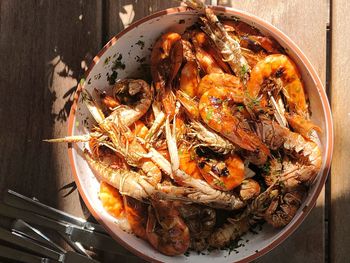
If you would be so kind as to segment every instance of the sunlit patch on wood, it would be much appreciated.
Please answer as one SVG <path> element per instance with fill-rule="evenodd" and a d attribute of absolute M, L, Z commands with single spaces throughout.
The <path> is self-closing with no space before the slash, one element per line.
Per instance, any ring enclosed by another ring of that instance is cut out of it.
<path fill-rule="evenodd" d="M 123 9 L 120 13 L 119 11 L 119 16 L 121 20 L 124 27 L 125 28 L 129 26 L 132 23 L 135 16 L 135 13 L 134 8 L 132 4 L 128 4 L 130 5 L 125 5 L 124 4 Z"/>

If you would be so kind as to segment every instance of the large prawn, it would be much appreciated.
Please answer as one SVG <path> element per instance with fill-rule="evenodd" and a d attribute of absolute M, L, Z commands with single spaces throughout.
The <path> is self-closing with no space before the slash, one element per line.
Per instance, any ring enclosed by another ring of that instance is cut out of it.
<path fill-rule="evenodd" d="M 151 201 L 152 205 L 153 206 L 149 206 L 148 213 L 148 217 L 146 229 L 146 233 L 148 240 L 152 246 L 162 253 L 166 255 L 171 256 L 180 255 L 187 251 L 190 245 L 190 235 L 189 230 L 187 226 L 181 217 L 174 203 L 170 201 L 158 200 L 156 198 Z"/>
<path fill-rule="evenodd" d="M 200 100 L 199 109 L 202 120 L 212 129 L 243 149 L 256 153 L 256 158 L 252 158 L 251 161 L 256 164 L 261 164 L 265 163 L 269 154 L 269 150 L 253 132 L 245 129 L 241 126 L 243 122 L 233 115 L 231 108 L 236 104 L 243 104 L 243 91 L 241 86 L 237 86 L 235 87 L 218 87 L 210 89 L 203 94 Z"/>

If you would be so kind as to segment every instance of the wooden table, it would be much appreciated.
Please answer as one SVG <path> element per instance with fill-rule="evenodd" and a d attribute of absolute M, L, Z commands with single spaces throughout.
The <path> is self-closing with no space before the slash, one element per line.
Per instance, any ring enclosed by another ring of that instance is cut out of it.
<path fill-rule="evenodd" d="M 42 139 L 65 136 L 67 131 L 67 118 L 77 83 L 95 54 L 110 38 L 132 22 L 149 14 L 165 8 L 178 5 L 177 1 L 151 0 L 83 0 L 78 1 L 30 0 L 0 0 L 0 121 L 1 125 L 0 140 L 0 191 L 10 188 L 28 196 L 35 196 L 42 202 L 78 216 L 89 217 L 89 213 L 80 199 L 75 187 L 68 162 L 66 145 L 43 144 Z M 349 94 L 350 77 L 349 70 L 350 32 L 347 15 L 350 10 L 350 2 L 343 0 L 332 1 L 326 0 L 291 0 L 287 1 L 273 0 L 246 0 L 242 1 L 212 0 L 212 4 L 231 6 L 253 13 L 268 21 L 291 37 L 300 47 L 311 61 L 325 85 L 332 105 L 335 131 L 335 148 L 331 175 L 315 207 L 299 229 L 281 245 L 273 251 L 259 259 L 258 262 L 282 261 L 287 262 L 349 262 L 350 249 L 350 178 L 346 173 L 350 167 L 350 141 L 347 136 L 350 127 Z"/>

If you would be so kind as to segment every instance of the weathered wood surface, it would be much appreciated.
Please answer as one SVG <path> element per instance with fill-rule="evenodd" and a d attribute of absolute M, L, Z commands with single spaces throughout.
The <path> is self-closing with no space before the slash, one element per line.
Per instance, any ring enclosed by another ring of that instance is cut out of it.
<path fill-rule="evenodd" d="M 262 18 L 278 28 L 288 35 L 303 51 L 310 60 L 324 83 L 326 75 L 326 28 L 328 21 L 328 7 L 327 0 L 311 0 L 306 2 L 297 0 L 285 1 L 268 0 L 264 1 L 244 0 L 246 1 L 231 1 L 219 0 L 219 4 L 231 6 L 249 12 Z M 324 206 L 325 202 L 325 196 L 323 190 L 316 206 L 298 229 L 285 242 L 265 256 L 258 260 L 258 262 L 271 262 L 280 258 L 284 262 L 324 262 L 326 257 L 325 252 L 325 210 Z"/>
<path fill-rule="evenodd" d="M 132 22 L 149 14 L 165 8 L 178 5 L 178 1 L 150 0 L 83 0 L 79 1 L 1 0 L 0 5 L 0 149 L 0 192 L 10 188 L 26 195 L 36 197 L 45 203 L 79 216 L 89 216 L 76 191 L 64 198 L 69 189 L 59 190 L 73 181 L 68 162 L 66 146 L 45 144 L 41 140 L 45 138 L 60 137 L 65 135 L 67 130 L 67 118 L 74 88 L 86 67 L 97 52 L 110 38 Z M 297 43 L 309 58 L 323 81 L 325 81 L 326 63 L 326 27 L 329 9 L 328 0 L 292 0 L 288 1 L 268 0 L 260 1 L 254 0 L 236 1 L 218 0 L 218 4 L 229 5 L 252 13 L 268 21 L 283 31 Z M 346 129 L 349 125 L 349 114 L 345 106 L 350 94 L 346 90 L 350 77 L 344 73 L 348 67 L 346 56 L 341 52 L 333 52 L 333 78 L 332 101 L 336 132 L 336 146 L 332 174 L 331 259 L 335 262 L 346 262 L 349 255 L 350 235 L 344 215 L 346 211 L 350 212 L 348 207 L 350 184 L 350 180 L 346 178 L 346 164 L 350 154 L 347 150 Z M 317 205 L 299 229 L 286 241 L 272 252 L 257 261 L 261 262 L 281 261 L 286 262 L 324 262 L 326 257 L 324 193 L 322 193 Z M 333 50 L 349 50 L 346 22 L 346 12 L 350 8 L 346 0 L 333 1 L 334 9 L 334 17 Z M 100 259 L 106 262 L 123 259 L 103 255 Z M 140 262 L 143 260 L 132 260 L 128 258 L 129 262 Z"/>
<path fill-rule="evenodd" d="M 350 44 L 348 40 L 350 37 L 350 29 L 345 20 L 348 16 L 350 8 L 350 2 L 345 0 L 333 1 L 331 26 L 332 32 L 332 46 L 331 59 L 332 63 L 331 96 L 331 100 L 335 133 L 335 141 L 331 175 L 330 234 L 330 256 L 331 262 L 349 262 L 350 233 L 350 229 L 348 225 L 350 220 L 350 179 L 349 175 L 350 165 L 350 141 L 349 137 L 350 117 L 349 103 L 350 95 L 350 77 L 349 73 L 350 67 Z"/>
<path fill-rule="evenodd" d="M 69 189 L 58 191 L 63 187 L 73 181 L 67 156 L 67 145 L 53 145 L 42 142 L 44 138 L 60 137 L 67 134 L 67 119 L 76 85 L 84 71 L 83 66 L 89 63 L 101 46 L 101 1 L 40 1 L 2 0 L 0 4 L 0 117 L 1 128 L 0 135 L 0 191 L 10 188 L 23 194 L 36 197 L 44 203 L 82 215 L 77 190 L 72 195 L 64 196 Z"/>

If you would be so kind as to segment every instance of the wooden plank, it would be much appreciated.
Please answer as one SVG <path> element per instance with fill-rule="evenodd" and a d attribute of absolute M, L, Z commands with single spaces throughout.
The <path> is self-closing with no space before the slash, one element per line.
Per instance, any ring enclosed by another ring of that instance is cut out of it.
<path fill-rule="evenodd" d="M 83 72 L 83 68 L 97 52 L 101 46 L 101 1 L 97 0 L 91 1 L 74 1 L 2 0 L 0 4 L 0 54 L 1 58 L 0 77 L 0 121 L 2 125 L 0 136 L 0 193 L 9 188 L 28 196 L 34 196 L 44 203 L 67 211 L 79 216 L 83 214 L 77 191 L 67 197 L 63 197 L 70 189 L 60 192 L 59 189 L 73 181 L 67 154 L 67 144 L 53 145 L 41 141 L 46 138 L 61 137 L 67 135 L 67 119 L 76 85 Z"/>
<path fill-rule="evenodd" d="M 104 32 L 105 37 L 104 40 L 106 42 L 115 35 L 132 23 L 148 15 L 156 12 L 162 10 L 172 7 L 176 7 L 182 4 L 179 0 L 166 0 L 168 1 L 160 0 L 137 0 L 133 1 L 127 0 L 118 1 L 114 0 L 107 0 L 106 2 L 104 19 L 105 23 L 105 28 Z M 210 0 L 206 0 L 207 3 L 210 3 Z"/>
<path fill-rule="evenodd" d="M 217 4 L 231 6 L 252 13 L 269 22 L 287 34 L 303 51 L 310 60 L 316 69 L 323 82 L 325 82 L 326 66 L 326 26 L 328 22 L 328 6 L 326 0 L 311 0 L 306 2 L 302 0 L 280 1 L 276 0 L 256 1 L 252 0 L 238 1 L 219 0 Z M 295 233 L 278 247 L 268 254 L 259 259 L 258 262 L 271 262 L 277 259 L 283 259 L 283 262 L 325 262 L 325 228 L 324 191 L 322 191 L 316 206 Z"/>
<path fill-rule="evenodd" d="M 111 0 L 107 0 L 106 5 L 106 9 L 104 18 L 105 24 L 105 42 L 106 42 L 115 35 L 128 26 L 132 23 L 152 13 L 168 8 L 172 7 L 179 6 L 179 1 L 174 0 L 166 1 L 158 0 L 154 1 L 154 0 L 131 1 L 125 0 L 119 1 Z"/>
<path fill-rule="evenodd" d="M 348 131 L 350 127 L 350 115 L 349 104 L 350 92 L 349 88 L 350 82 L 350 77 L 348 73 L 350 69 L 350 59 L 348 55 L 350 48 L 350 44 L 348 40 L 350 36 L 350 29 L 347 24 L 348 10 L 350 10 L 350 2 L 345 0 L 332 1 L 332 15 L 331 28 L 332 32 L 331 79 L 331 100 L 335 133 L 335 141 L 333 159 L 331 173 L 331 200 L 330 223 L 330 262 L 349 262 L 350 230 L 348 226 L 350 219 L 350 181 L 349 172 L 350 166 L 349 162 L 350 158 L 350 150 L 349 152 L 350 143 Z"/>

